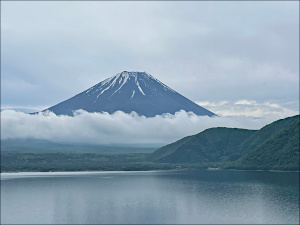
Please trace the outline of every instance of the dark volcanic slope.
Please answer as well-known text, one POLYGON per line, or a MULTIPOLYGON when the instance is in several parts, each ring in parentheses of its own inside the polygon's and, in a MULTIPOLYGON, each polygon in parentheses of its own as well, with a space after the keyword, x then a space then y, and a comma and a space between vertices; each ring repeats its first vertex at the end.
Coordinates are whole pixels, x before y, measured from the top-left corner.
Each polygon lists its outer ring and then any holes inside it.
POLYGON ((74 110, 82 109, 89 112, 104 112, 113 113, 119 110, 128 113, 134 111, 141 115, 149 117, 166 113, 174 114, 176 112, 180 110, 190 111, 198 115, 216 116, 215 114, 196 104, 165 85, 149 74, 145 72, 130 72, 124 71, 99 83, 87 90, 67 100, 47 109, 58 115, 73 115, 74 110))

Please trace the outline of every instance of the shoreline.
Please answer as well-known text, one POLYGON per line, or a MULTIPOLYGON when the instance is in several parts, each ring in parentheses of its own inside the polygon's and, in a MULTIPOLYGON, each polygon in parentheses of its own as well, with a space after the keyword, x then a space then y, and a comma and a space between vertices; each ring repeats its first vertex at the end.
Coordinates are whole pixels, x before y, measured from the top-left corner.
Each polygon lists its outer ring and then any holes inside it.
POLYGON ((88 170, 68 171, 8 171, 0 172, 1 176, 3 174, 11 174, 30 173, 45 173, 49 174, 60 173, 116 173, 125 172, 123 173, 130 172, 154 172, 173 171, 177 171, 196 170, 217 171, 231 171, 250 172, 270 172, 291 173, 289 172, 295 173, 299 173, 300 171, 282 170, 256 170, 228 169, 216 169, 212 170, 207 168, 208 169, 198 168, 200 169, 192 168, 183 168, 181 169, 171 169, 151 170, 88 170))
POLYGON ((245 171, 260 172, 295 172, 299 173, 300 171, 285 170, 249 170, 235 169, 224 169, 222 170, 233 171, 245 171))

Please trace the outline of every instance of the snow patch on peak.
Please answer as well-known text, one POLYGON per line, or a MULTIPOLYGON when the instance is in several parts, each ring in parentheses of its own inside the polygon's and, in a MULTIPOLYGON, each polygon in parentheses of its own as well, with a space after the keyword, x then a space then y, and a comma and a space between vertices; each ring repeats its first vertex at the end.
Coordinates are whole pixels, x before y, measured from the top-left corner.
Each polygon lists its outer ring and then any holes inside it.
MULTIPOLYGON (((163 90, 174 92, 172 93, 177 93, 177 92, 167 86, 154 77, 150 74, 146 72, 131 71, 124 71, 120 73, 119 73, 114 76, 110 77, 91 88, 86 91, 85 94, 89 93, 92 90, 93 93, 97 93, 97 95, 96 99, 105 92, 111 88, 114 87, 114 92, 110 95, 109 99, 110 98, 115 94, 119 92, 124 86, 125 84, 130 83, 127 81, 134 79, 134 82, 136 85, 138 90, 142 95, 147 96, 141 86, 141 84, 143 84, 145 88, 149 87, 149 84, 153 82, 157 83, 162 86, 163 90)), ((135 95, 135 91, 133 91, 132 96, 130 99, 135 95)))
POLYGON ((131 72, 127 71, 123 71, 122 74, 121 72, 122 76, 136 77, 134 78, 139 77, 143 76, 141 77, 145 78, 148 78, 149 80, 149 76, 148 73, 144 72, 132 71, 131 72))
POLYGON ((145 96, 146 96, 139 84, 138 79, 137 81, 137 77, 135 77, 135 82, 140 92, 145 96))
POLYGON ((123 78, 123 81, 119 88, 112 94, 109 98, 111 97, 122 88, 129 78, 129 75, 127 74, 126 73, 123 77, 123 73, 122 76, 119 81, 119 85, 121 81, 123 78))
POLYGON ((116 77, 117 77, 121 74, 118 74, 116 75, 106 79, 98 84, 100 84, 100 87, 108 83, 113 79, 116 77))
POLYGON ((130 99, 132 99, 135 93, 135 91, 134 89, 132 95, 130 99))
POLYGON ((101 90, 101 92, 97 95, 96 99, 106 91, 110 88, 114 86, 120 75, 121 74, 117 74, 117 75, 106 80, 100 83, 102 85, 96 90, 101 90), (110 82, 111 82, 107 87, 102 90, 102 89, 104 85, 109 83, 110 82))
POLYGON ((86 94, 91 91, 94 87, 92 87, 88 89, 85 93, 86 94))
POLYGON ((121 74, 122 77, 126 78, 127 76, 127 79, 130 75, 127 71, 123 71, 121 74))

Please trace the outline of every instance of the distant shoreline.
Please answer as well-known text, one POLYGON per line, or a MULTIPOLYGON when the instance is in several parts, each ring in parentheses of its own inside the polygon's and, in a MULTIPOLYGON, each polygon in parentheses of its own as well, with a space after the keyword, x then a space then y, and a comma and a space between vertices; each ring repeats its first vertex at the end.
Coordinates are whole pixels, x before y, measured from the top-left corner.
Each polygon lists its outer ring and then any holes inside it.
POLYGON ((176 171, 193 170, 197 170, 216 171, 232 171, 251 172, 282 172, 287 173, 285 172, 299 173, 300 171, 282 170, 250 170, 230 169, 214 169, 216 170, 208 169, 209 168, 205 169, 198 168, 200 169, 190 168, 184 168, 182 169, 171 169, 151 170, 111 170, 113 171, 105 170, 91 170, 65 171, 14 171, 10 171, 0 172, 0 174, 10 174, 29 173, 101 173, 99 172, 108 173, 128 172, 155 172, 172 171, 176 171))
POLYGON ((260 172, 297 172, 299 173, 300 171, 285 170, 249 170, 235 169, 224 169, 222 170, 233 171, 245 171, 260 172))

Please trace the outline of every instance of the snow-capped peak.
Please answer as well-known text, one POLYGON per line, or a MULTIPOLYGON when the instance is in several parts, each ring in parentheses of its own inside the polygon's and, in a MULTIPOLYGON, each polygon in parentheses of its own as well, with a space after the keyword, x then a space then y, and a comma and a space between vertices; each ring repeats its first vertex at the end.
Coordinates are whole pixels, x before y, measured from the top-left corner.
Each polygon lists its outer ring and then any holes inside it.
POLYGON ((151 75, 146 72, 128 71, 124 71, 106 79, 72 98, 50 108, 48 109, 57 114, 65 114, 72 115, 72 110, 82 109, 91 112, 101 112, 103 111, 111 113, 120 110, 129 113, 133 111, 146 116, 153 116, 165 113, 169 113, 173 114, 180 110, 191 111, 198 115, 207 115, 212 116, 214 114, 194 103, 167 86, 151 75))
MULTIPOLYGON (((130 72, 128 71, 124 71, 120 73, 119 73, 114 76, 110 77, 87 90, 87 91, 84 93, 89 95, 92 94, 97 93, 95 101, 95 103, 97 99, 108 91, 110 92, 109 99, 117 93, 121 91, 124 86, 124 85, 129 86, 132 88, 131 92, 134 91, 138 91, 134 93, 136 94, 138 92, 144 96, 148 95, 146 94, 144 89, 149 87, 155 83, 162 87, 163 87, 164 90, 169 91, 176 93, 175 91, 164 84, 150 74, 146 72, 140 72, 134 71, 130 72), (136 86, 130 85, 128 84, 133 82, 136 86)), ((158 88, 154 88, 154 89, 150 91, 156 93, 157 89, 158 88)))

